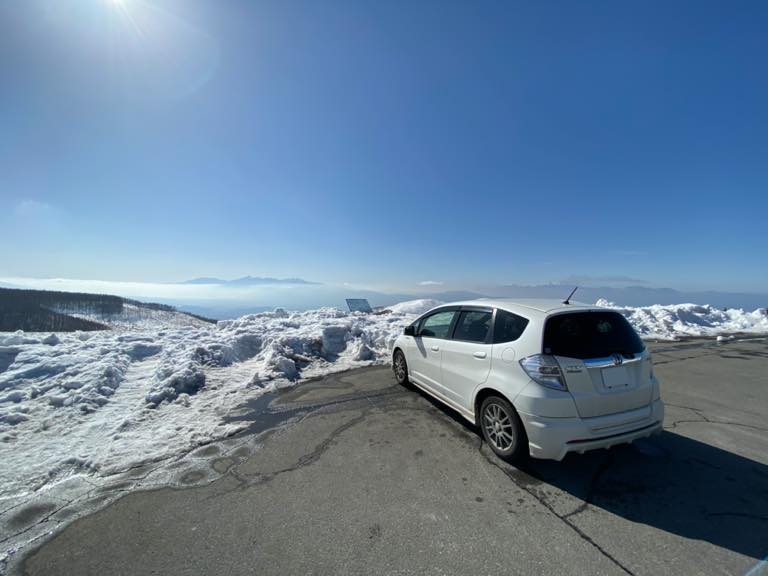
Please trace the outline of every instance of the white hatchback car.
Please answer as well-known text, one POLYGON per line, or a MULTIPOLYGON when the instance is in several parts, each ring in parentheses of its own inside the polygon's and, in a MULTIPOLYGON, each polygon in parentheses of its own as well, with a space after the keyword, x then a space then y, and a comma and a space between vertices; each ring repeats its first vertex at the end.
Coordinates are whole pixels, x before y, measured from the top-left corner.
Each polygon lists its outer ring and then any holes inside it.
POLYGON ((661 431, 664 413, 658 382, 654 375, 650 353, 626 319, 617 311, 580 304, 568 304, 555 300, 482 299, 443 305, 429 311, 407 327, 394 343, 392 362, 397 380, 402 384, 412 383, 457 411, 470 422, 479 426, 485 439, 496 454, 509 462, 529 454, 536 458, 561 460, 568 452, 579 452, 629 442, 661 431))

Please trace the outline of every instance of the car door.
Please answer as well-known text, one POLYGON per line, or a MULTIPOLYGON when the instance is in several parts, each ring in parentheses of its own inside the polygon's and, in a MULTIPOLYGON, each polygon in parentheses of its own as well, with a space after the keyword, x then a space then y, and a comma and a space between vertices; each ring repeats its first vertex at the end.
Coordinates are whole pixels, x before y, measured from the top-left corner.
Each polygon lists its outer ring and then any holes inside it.
POLYGON ((465 409, 471 410, 472 395, 476 387, 487 380, 491 365, 491 328, 493 324, 493 312, 491 308, 475 307, 462 307, 457 316, 451 339, 446 341, 443 346, 441 368, 442 384, 448 397, 465 409))
POLYGON ((433 312, 421 319, 416 328, 417 329, 412 350, 408 357, 409 371, 418 383, 440 393, 444 393, 441 381, 441 370, 442 348, 451 331, 456 313, 456 308, 450 309, 440 309, 433 312))

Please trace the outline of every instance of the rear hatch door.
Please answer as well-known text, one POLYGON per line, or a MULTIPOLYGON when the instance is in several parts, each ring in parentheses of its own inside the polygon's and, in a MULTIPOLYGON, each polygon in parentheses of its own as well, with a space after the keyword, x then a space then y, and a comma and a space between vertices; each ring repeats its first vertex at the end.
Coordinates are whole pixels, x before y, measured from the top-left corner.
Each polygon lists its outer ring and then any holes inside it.
POLYGON ((649 406, 652 399, 653 389, 651 380, 649 355, 639 337, 623 316, 617 312, 607 311, 579 311, 555 315, 547 319, 544 336, 544 353, 554 355, 559 363, 567 386, 574 399, 578 413, 584 419, 630 411, 649 406))

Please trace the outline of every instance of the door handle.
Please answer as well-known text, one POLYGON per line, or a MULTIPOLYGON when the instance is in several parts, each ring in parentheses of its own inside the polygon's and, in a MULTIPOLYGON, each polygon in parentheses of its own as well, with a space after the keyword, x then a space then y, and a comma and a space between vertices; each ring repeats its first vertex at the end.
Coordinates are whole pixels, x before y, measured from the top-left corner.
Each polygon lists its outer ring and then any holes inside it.
POLYGON ((487 358, 486 357, 486 352, 474 352, 473 356, 476 358, 481 359, 487 358))
POLYGON ((436 352, 439 351, 439 346, 434 345, 436 346, 431 346, 431 350, 436 352))

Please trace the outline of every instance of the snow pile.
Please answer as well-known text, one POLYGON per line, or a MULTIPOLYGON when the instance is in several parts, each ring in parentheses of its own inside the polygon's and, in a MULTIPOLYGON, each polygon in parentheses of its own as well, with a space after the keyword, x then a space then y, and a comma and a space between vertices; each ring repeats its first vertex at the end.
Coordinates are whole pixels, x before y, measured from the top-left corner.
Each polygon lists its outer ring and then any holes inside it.
MULTIPOLYGON (((81 332, 36 338, 21 335, 17 332, 13 336, 4 338, 5 343, 16 343, 14 359, 0 375, 0 390, 13 389, 15 406, 11 412, 30 412, 30 406, 23 402, 27 400, 36 405, 44 402, 53 407, 75 407, 83 413, 91 412, 104 405, 120 384, 127 369, 131 362, 159 351, 161 346, 152 345, 152 338, 147 336, 120 336, 109 333, 81 332)), ((7 421, 8 411, 3 406, 5 398, 0 395, 0 423, 7 421)))
POLYGON ((26 335, 21 329, 12 333, 0 333, 0 346, 9 346, 25 344, 32 344, 39 343, 40 339, 26 335))
POLYGON ((750 312, 739 309, 722 310, 708 305, 685 304, 667 305, 655 305, 643 307, 621 307, 601 298, 596 305, 615 309, 624 315, 643 338, 654 339, 674 340, 684 337, 709 337, 727 334, 747 333, 758 334, 768 333, 768 315, 761 309, 750 312))
POLYGON ((219 368, 249 361, 254 373, 253 380, 261 382, 279 379, 293 381, 308 373, 315 374, 341 370, 375 361, 387 360, 392 344, 405 325, 416 317, 416 313, 395 311, 384 315, 369 315, 345 312, 332 308, 290 313, 282 309, 219 322, 215 329, 177 332, 171 336, 172 342, 165 346, 159 369, 155 376, 155 384, 146 399, 150 404, 157 405, 165 400, 172 400, 182 393, 193 394, 205 385, 206 369, 213 367, 219 368))
POLYGON ((435 307, 439 306, 443 302, 433 299, 421 299, 404 302, 388 307, 389 310, 396 313, 420 315, 435 307))
MULTIPOLYGON (((290 313, 282 309, 203 326, 122 332, 110 331, 49 334, 26 334, 21 332, 0 335, 0 462, 0 499, 19 496, 78 473, 110 475, 145 462, 154 461, 231 434, 246 426, 242 423, 224 423, 224 417, 246 401, 276 387, 335 371, 389 361, 391 344, 417 314, 399 311, 375 316, 328 309, 290 313)), ((427 304, 403 303, 404 310, 419 309, 427 304)))

